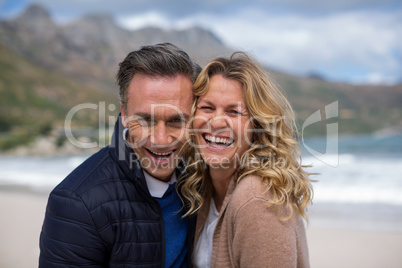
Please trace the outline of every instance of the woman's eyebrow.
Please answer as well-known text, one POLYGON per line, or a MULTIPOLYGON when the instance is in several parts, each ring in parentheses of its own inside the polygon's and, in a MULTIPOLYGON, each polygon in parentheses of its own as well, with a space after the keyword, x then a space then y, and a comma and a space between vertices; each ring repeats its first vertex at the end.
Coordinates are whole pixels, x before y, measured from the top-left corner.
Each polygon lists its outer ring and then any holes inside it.
MULTIPOLYGON (((239 108, 244 109, 246 108, 242 106, 245 106, 240 104, 242 103, 237 102, 237 103, 230 104, 225 107, 228 108, 239 108)), ((215 106, 211 101, 207 100, 202 100, 198 103, 204 103, 211 106, 215 106)))

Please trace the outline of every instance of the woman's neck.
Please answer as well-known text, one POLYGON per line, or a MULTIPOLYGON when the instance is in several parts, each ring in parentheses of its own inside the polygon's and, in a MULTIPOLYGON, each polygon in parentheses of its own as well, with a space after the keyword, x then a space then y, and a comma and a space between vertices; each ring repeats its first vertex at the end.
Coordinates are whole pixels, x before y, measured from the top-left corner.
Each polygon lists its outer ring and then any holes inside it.
POLYGON ((209 173, 211 177, 213 186, 214 187, 213 198, 217 209, 219 212, 221 208, 231 179, 232 179, 235 170, 234 168, 232 169, 209 169, 209 173))

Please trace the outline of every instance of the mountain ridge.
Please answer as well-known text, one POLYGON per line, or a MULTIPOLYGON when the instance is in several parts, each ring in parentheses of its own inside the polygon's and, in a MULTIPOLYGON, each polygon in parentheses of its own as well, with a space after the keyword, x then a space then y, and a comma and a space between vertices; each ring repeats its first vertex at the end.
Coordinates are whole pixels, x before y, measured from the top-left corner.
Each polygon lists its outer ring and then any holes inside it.
MULTIPOLYGON (((127 54, 143 45, 164 42, 171 42, 181 47, 202 65, 217 56, 229 56, 234 50, 223 43, 213 32, 196 26, 182 30, 166 30, 155 27, 146 27, 132 31, 120 27, 109 14, 89 14, 63 25, 56 24, 47 10, 37 4, 29 7, 17 17, 6 20, 0 20, 0 47, 2 51, 0 61, 3 73, 0 77, 0 91, 3 95, 3 103, 0 107, 1 111, 11 110, 16 111, 25 106, 33 106, 28 101, 17 103, 12 107, 6 104, 16 98, 16 94, 29 96, 33 92, 40 92, 49 105, 53 101, 52 97, 65 100, 65 103, 57 103, 64 108, 59 112, 56 107, 46 111, 57 115, 49 119, 52 125, 58 125, 62 122, 69 107, 78 102, 95 102, 104 100, 118 106, 117 89, 115 82, 115 75, 118 69, 118 64, 127 54), (46 78, 46 73, 59 79, 51 79, 51 84, 45 87, 41 86, 46 78), (69 95, 63 94, 63 88, 75 93, 69 95), (27 77, 27 72, 35 75, 27 77), (20 80, 14 83, 10 79, 20 80), (31 83, 33 87, 25 86, 31 83), (76 98, 81 94, 83 98, 76 98), (59 89, 56 93, 53 88, 59 89)), ((319 76, 301 77, 266 68, 268 73, 273 77, 288 97, 296 113, 298 123, 300 128, 310 115, 320 109, 323 113, 323 120, 305 129, 305 135, 322 135, 326 133, 325 106, 337 101, 339 105, 339 113, 337 119, 340 133, 348 134, 374 132, 384 128, 401 128, 402 84, 387 86, 352 85, 344 83, 326 81, 319 76)), ((1 131, 2 135, 14 135, 7 114, 2 112, 0 116, 0 127, 3 119, 7 128, 1 131)), ((36 134, 41 133, 40 126, 36 127, 36 134)), ((18 118, 14 118, 15 122, 20 122, 18 118)), ((26 124, 27 129, 33 126, 26 124)), ((85 120, 79 121, 85 125, 85 120)))
POLYGON ((111 16, 103 14, 89 14, 63 25, 55 24, 47 11, 41 5, 36 4, 27 8, 25 12, 13 19, 0 21, 1 42, 36 63, 46 68, 56 69, 66 76, 92 83, 98 79, 109 80, 105 85, 97 83, 99 87, 108 87, 113 79, 119 63, 130 52, 139 48, 143 45, 165 42, 171 42, 181 47, 196 60, 202 64, 219 55, 228 55, 232 50, 224 45, 216 36, 207 30, 199 27, 193 27, 183 30, 164 30, 152 27, 148 27, 133 31, 120 27, 111 16))

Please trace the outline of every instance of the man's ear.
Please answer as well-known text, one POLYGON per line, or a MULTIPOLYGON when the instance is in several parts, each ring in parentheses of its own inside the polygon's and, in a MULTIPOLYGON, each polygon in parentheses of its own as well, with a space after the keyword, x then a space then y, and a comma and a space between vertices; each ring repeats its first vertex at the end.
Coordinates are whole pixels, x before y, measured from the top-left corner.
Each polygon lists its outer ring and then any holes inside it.
POLYGON ((122 104, 120 102, 120 107, 121 115, 122 123, 125 128, 127 128, 127 116, 125 112, 125 109, 124 109, 122 104))

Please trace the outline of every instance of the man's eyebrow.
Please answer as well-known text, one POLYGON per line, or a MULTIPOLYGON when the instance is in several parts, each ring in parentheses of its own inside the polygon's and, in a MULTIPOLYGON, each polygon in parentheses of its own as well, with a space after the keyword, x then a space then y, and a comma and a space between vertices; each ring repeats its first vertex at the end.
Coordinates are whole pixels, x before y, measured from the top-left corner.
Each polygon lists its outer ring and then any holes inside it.
POLYGON ((176 119, 180 119, 185 118, 183 119, 188 120, 190 117, 190 115, 185 113, 180 113, 182 114, 176 114, 168 117, 168 121, 171 121, 176 119))
MULTIPOLYGON (((152 118, 152 114, 143 112, 139 112, 127 117, 130 119, 136 119, 143 118, 148 119, 152 118)), ((180 119, 185 118, 183 119, 188 120, 190 117, 190 115, 185 113, 180 113, 182 114, 175 114, 168 117, 167 120, 170 121, 176 119, 180 119)))
POLYGON ((141 112, 137 112, 139 113, 136 113, 129 117, 137 118, 139 117, 142 118, 150 118, 153 116, 149 113, 141 112))
POLYGON ((138 112, 140 113, 136 113, 127 117, 126 120, 127 123, 141 119, 145 119, 147 120, 151 118, 151 114, 142 112, 138 112))

